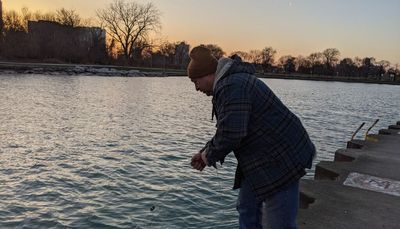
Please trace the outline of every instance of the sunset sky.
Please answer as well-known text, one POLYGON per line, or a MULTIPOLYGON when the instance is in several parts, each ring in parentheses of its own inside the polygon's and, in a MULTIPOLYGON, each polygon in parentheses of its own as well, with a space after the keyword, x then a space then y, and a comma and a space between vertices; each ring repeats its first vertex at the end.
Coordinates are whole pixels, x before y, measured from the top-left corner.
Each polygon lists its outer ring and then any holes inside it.
MULTIPOLYGON (((140 3, 153 2, 162 13, 161 17, 162 31, 157 35, 172 42, 185 40, 193 46, 204 43, 218 44, 228 54, 233 51, 249 51, 253 49, 260 49, 270 46, 277 50, 277 56, 290 55, 296 56, 301 55, 306 56, 313 52, 320 52, 327 48, 337 48, 341 53, 341 58, 350 57, 374 57, 378 60, 388 60, 393 64, 400 63, 400 0, 394 0, 266 0, 157 0, 149 1, 139 0, 140 3)), ((43 12, 52 11, 62 7, 75 10, 84 18, 90 17, 95 18, 95 11, 108 5, 113 0, 2 0, 5 10, 19 10, 25 6, 34 11, 39 10, 43 12)))

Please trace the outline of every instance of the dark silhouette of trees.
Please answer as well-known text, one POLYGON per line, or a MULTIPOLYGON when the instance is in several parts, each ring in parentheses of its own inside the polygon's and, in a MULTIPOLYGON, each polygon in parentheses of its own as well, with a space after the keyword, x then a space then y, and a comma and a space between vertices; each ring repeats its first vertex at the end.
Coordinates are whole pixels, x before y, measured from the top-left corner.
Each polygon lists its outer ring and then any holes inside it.
POLYGON ((312 53, 307 57, 311 65, 311 74, 316 74, 320 75, 323 74, 324 65, 323 64, 323 54, 319 52, 314 52, 316 53, 312 53))
POLYGON ((231 55, 235 54, 240 56, 242 59, 254 64, 260 72, 269 73, 281 73, 290 74, 295 73, 328 76, 357 77, 362 77, 374 80, 387 80, 392 81, 396 79, 400 79, 398 67, 392 66, 389 61, 383 60, 377 61, 372 57, 367 57, 363 58, 355 57, 354 59, 348 58, 340 59, 340 54, 339 50, 332 48, 327 49, 322 52, 315 52, 306 57, 301 56, 295 57, 289 55, 281 56, 275 65, 274 60, 274 56, 276 52, 273 48, 268 47, 263 50, 253 50, 249 52, 237 51, 233 52, 231 55))
POLYGON ((160 53, 163 57, 163 68, 165 69, 167 65, 167 61, 170 65, 173 61, 173 58, 175 54, 175 44, 168 42, 163 42, 165 43, 161 44, 159 51, 160 53))
POLYGON ((362 60, 361 73, 363 77, 370 77, 374 75, 375 75, 375 58, 371 57, 366 57, 362 60))
POLYGON ((292 56, 288 55, 280 57, 279 61, 278 61, 284 73, 290 73, 288 74, 295 72, 296 68, 295 62, 296 58, 292 56))
POLYGON ((273 66, 274 61, 274 57, 276 53, 276 50, 271 47, 265 47, 261 52, 261 64, 263 68, 263 71, 266 72, 271 71, 273 66))
POLYGON ((28 43, 28 38, 25 29, 23 18, 18 12, 13 10, 4 12, 3 18, 4 26, 3 37, 1 47, 2 52, 1 54, 12 59, 26 58, 28 54, 26 50, 29 50, 28 43))
POLYGON ((39 11, 33 12, 29 11, 29 9, 25 7, 23 7, 20 14, 16 13, 17 14, 19 18, 19 22, 22 26, 24 31, 27 32, 28 32, 28 25, 29 21, 37 21, 42 20, 54 22, 56 21, 56 14, 53 12, 42 13, 39 11))
POLYGON ((382 61, 378 61, 377 64, 379 77, 382 77, 387 71, 388 73, 388 71, 390 67, 390 62, 386 60, 380 60, 382 61))
POLYGON ((354 62, 351 58, 346 58, 342 59, 337 67, 338 74, 341 76, 352 76, 356 75, 358 71, 357 68, 356 64, 354 62))
POLYGON ((339 59, 340 54, 339 50, 338 50, 334 48, 328 48, 322 52, 322 55, 324 59, 325 67, 325 72, 323 72, 327 75, 333 75, 334 73, 334 68, 337 63, 339 59))
POLYGON ((260 65, 260 68, 263 60, 262 52, 259 50, 251 50, 249 53, 249 59, 251 60, 250 62, 256 65, 260 65))
POLYGON ((148 49, 142 55, 144 59, 143 64, 150 67, 160 67, 164 69, 168 68, 181 69, 185 69, 190 60, 189 56, 189 52, 190 46, 184 41, 177 42, 173 42, 163 41, 160 45, 154 44, 148 49))
POLYGON ((76 10, 68 10, 64 8, 60 8, 62 9, 57 10, 55 16, 55 21, 61 24, 62 25, 73 27, 81 26, 81 22, 82 20, 80 16, 74 11, 76 10))
POLYGON ((359 57, 354 57, 353 60, 353 62, 357 69, 357 72, 356 77, 361 77, 362 73, 361 70, 362 63, 362 59, 359 57))
POLYGON ((134 51, 141 48, 140 45, 148 43, 148 36, 150 32, 157 30, 161 26, 160 17, 160 13, 156 7, 151 3, 143 5, 135 2, 130 2, 123 0, 114 0, 108 7, 97 11, 97 16, 101 22, 102 27, 106 29, 108 34, 118 45, 118 47, 128 62, 132 62, 134 51))
POLYGON ((5 31, 10 32, 25 31, 25 27, 23 23, 22 17, 16 11, 12 10, 13 11, 6 11, 4 15, 3 16, 4 29, 5 31))
MULTIPOLYGON (((131 48, 131 56, 129 60, 128 59, 128 63, 133 64, 137 65, 135 66, 139 66, 143 65, 143 53, 152 48, 152 45, 145 40, 138 40, 131 48)), ((126 62, 126 57, 123 53, 123 55, 120 55, 119 58, 122 62, 122 64, 125 64, 126 62)))
POLYGON ((311 74, 312 72, 312 65, 309 59, 305 57, 301 56, 298 56, 295 60, 296 68, 299 73, 306 74, 311 74))
POLYGON ((347 57, 347 58, 340 59, 340 51, 334 48, 327 49, 322 52, 315 52, 306 57, 302 56, 294 57, 290 55, 281 56, 275 65, 273 60, 276 52, 273 48, 268 47, 263 50, 253 50, 249 52, 239 51, 232 52, 230 55, 239 55, 243 60, 254 64, 259 72, 268 73, 278 73, 293 74, 291 73, 318 75, 323 76, 359 77, 367 78, 373 80, 385 80, 387 81, 400 80, 400 71, 398 65, 392 66, 390 62, 385 60, 377 61, 372 57, 368 57, 362 58, 356 57, 352 59, 347 57))
MULTIPOLYGON (((137 49, 137 53, 134 54, 135 58, 134 66, 147 67, 154 67, 166 69, 185 69, 190 61, 189 54, 190 47, 188 43, 184 41, 176 42, 162 41, 157 42, 153 42, 149 44, 145 44, 139 45, 141 49, 137 49)), ((114 63, 121 64, 121 60, 117 58, 122 56, 122 55, 116 56, 114 63)), ((113 44, 112 43, 107 46, 110 50, 113 44)))
POLYGON ((171 43, 167 41, 167 42, 162 43, 160 46, 160 52, 163 54, 161 55, 168 56, 173 56, 175 53, 175 44, 173 43, 171 43))

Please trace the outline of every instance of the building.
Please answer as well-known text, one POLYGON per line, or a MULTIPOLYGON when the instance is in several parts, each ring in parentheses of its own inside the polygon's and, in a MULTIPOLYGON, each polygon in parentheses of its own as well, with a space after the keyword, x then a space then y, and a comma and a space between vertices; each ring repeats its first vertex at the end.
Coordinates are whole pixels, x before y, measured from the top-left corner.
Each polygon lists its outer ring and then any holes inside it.
POLYGON ((28 21, 28 35, 30 39, 30 43, 32 44, 31 56, 35 58, 46 59, 57 59, 69 62, 98 62, 106 56, 106 31, 97 27, 76 27, 66 26, 56 22, 39 20, 41 21, 28 21))

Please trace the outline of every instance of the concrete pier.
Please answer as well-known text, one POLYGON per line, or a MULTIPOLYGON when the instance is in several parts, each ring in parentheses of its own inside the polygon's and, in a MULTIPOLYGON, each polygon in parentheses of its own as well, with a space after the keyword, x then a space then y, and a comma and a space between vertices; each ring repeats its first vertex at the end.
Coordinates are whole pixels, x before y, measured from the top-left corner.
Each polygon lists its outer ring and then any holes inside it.
POLYGON ((353 140, 347 143, 347 149, 339 149, 335 154, 335 158, 333 162, 322 161, 316 167, 314 180, 301 180, 300 208, 297 223, 299 228, 322 229, 363 228, 400 228, 400 120, 396 125, 392 125, 387 129, 380 130, 378 134, 369 134, 365 140, 353 140))

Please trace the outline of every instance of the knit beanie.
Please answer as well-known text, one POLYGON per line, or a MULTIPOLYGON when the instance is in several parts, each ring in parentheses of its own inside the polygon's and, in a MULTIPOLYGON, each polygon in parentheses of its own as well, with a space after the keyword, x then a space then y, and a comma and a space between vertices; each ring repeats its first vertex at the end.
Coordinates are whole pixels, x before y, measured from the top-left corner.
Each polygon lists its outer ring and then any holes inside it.
POLYGON ((187 71, 189 78, 193 79, 202 77, 216 72, 217 67, 218 63, 217 59, 214 57, 209 49, 203 46, 198 46, 194 48, 193 48, 190 53, 190 62, 188 66, 187 71))

